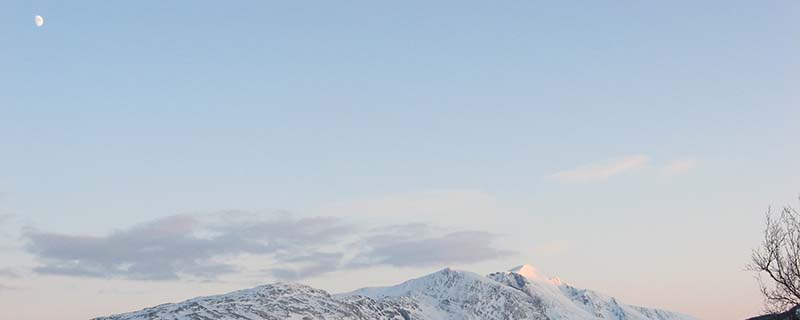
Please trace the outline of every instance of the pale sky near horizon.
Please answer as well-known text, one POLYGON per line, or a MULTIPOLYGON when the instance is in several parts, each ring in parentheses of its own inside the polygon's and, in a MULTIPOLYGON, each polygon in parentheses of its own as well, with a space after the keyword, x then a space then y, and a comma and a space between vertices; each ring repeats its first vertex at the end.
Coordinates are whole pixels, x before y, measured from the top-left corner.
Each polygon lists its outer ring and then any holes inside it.
POLYGON ((604 292, 628 303, 678 311, 709 320, 745 318, 759 314, 761 301, 753 275, 743 270, 759 240, 765 208, 798 203, 800 144, 800 3, 793 1, 706 1, 561 3, 452 1, 354 2, 17 0, 0 2, 0 314, 18 320, 83 319, 278 281, 297 281, 333 292, 401 282, 448 266, 486 274, 529 263, 574 285, 604 292), (46 23, 37 29, 33 16, 42 14, 46 23))

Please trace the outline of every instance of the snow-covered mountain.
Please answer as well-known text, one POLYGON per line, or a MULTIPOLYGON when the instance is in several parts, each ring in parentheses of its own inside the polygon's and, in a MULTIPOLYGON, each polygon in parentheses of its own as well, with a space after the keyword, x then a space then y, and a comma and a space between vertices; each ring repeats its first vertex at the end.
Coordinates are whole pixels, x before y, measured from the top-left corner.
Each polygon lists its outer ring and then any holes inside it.
POLYGON ((692 317, 672 312, 622 304, 615 299, 594 291, 576 288, 557 279, 545 276, 528 264, 503 272, 498 272, 483 276, 469 272, 446 269, 390 287, 363 288, 352 292, 334 295, 304 285, 281 283, 262 286, 221 295, 197 298, 174 304, 166 304, 126 314, 97 318, 96 320, 267 320, 287 319, 306 320, 318 319, 451 320, 510 320, 514 319, 571 320, 692 320, 692 317))

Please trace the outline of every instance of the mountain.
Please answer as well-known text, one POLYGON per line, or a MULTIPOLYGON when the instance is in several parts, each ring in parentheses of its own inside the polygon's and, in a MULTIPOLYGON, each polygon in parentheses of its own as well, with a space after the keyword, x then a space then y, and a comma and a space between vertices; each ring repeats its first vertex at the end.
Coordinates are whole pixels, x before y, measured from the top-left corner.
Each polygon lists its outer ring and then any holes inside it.
POLYGON ((791 309, 785 312, 776 314, 766 315, 755 317, 747 320, 796 320, 800 319, 800 306, 796 306, 791 309))
POLYGON ((574 287, 558 279, 545 276, 532 266, 524 265, 505 272, 496 272, 484 277, 470 272, 446 269, 390 287, 363 288, 352 292, 333 295, 304 285, 283 283, 262 286, 221 295, 196 298, 179 303, 162 305, 134 312, 95 319, 95 320, 274 320, 280 319, 307 320, 317 319, 450 320, 462 319, 487 320, 536 319, 547 320, 692 320, 692 317, 672 312, 622 304, 613 298, 594 291, 574 287))

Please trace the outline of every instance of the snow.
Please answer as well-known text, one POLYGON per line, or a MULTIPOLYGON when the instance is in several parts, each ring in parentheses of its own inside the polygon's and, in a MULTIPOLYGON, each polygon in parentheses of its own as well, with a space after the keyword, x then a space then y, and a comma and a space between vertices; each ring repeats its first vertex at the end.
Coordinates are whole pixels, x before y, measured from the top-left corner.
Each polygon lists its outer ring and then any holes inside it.
POLYGON ((120 315, 99 318, 95 320, 179 320, 202 319, 228 320, 241 319, 261 320, 272 319, 325 319, 444 320, 508 320, 537 319, 562 320, 690 320, 694 318, 671 312, 626 305, 613 298, 591 290, 577 288, 546 276, 532 265, 522 265, 509 271, 492 273, 485 277, 471 272, 455 270, 449 268, 393 286, 365 288, 332 296, 324 291, 298 284, 280 283, 242 290, 222 295, 197 298, 174 304, 168 304, 120 315))
POLYGON ((529 280, 535 281, 536 280, 547 279, 537 268, 528 264, 526 264, 510 269, 509 272, 513 272, 521 275, 525 277, 529 280))

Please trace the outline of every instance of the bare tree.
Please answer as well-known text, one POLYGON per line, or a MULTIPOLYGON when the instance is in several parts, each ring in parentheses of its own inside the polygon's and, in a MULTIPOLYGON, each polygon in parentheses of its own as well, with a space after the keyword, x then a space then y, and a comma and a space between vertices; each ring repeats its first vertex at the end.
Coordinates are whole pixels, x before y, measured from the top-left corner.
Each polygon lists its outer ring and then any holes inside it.
POLYGON ((786 311, 800 304, 800 212, 789 206, 785 206, 779 214, 775 214, 769 209, 766 214, 766 223, 763 241, 758 249, 753 250, 751 264, 748 265, 748 269, 757 273, 757 277, 761 291, 765 300, 765 312, 774 313, 786 311), (763 280, 766 274, 767 281, 763 280))

